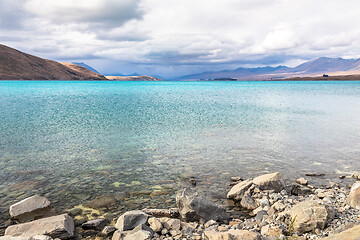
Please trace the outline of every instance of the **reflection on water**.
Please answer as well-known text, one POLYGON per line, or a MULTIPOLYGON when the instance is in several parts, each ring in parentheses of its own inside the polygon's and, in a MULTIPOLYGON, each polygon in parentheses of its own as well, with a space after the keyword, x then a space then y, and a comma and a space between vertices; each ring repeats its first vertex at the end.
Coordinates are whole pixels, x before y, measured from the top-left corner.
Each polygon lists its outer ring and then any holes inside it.
POLYGON ((170 206, 174 204, 174 195, 190 175, 198 179, 198 188, 213 192, 222 197, 227 190, 226 183, 230 176, 250 177, 272 171, 279 171, 288 176, 297 176, 306 171, 318 171, 330 173, 350 172, 359 168, 360 144, 360 82, 183 82, 43 82, 1 81, 0 86, 0 203, 2 217, 6 217, 8 204, 36 193, 46 196, 59 207, 68 208, 85 203, 100 204, 94 200, 98 196, 109 212, 119 212, 129 208, 170 206))

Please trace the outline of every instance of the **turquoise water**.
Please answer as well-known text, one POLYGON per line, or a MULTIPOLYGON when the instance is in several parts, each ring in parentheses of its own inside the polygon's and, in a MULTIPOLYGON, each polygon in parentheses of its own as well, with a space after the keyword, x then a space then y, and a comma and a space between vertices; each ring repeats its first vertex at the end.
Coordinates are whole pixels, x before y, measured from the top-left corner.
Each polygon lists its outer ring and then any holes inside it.
POLYGON ((55 205, 66 208, 92 200, 97 196, 120 195, 128 196, 113 212, 139 204, 145 206, 174 205, 174 194, 185 184, 187 177, 194 176, 198 182, 198 187, 224 195, 228 189, 226 185, 230 176, 252 177, 259 174, 278 170, 288 177, 298 176, 307 171, 337 174, 360 170, 360 82, 93 82, 0 81, 0 200, 1 212, 4 217, 9 203, 37 193, 47 196, 55 205))

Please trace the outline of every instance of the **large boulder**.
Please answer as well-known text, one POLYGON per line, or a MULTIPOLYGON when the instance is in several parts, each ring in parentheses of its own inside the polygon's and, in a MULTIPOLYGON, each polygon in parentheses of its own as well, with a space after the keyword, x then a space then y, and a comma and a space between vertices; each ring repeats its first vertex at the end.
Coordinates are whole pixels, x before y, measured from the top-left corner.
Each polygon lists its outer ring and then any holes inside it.
POLYGON ((349 202, 351 207, 355 208, 360 210, 360 182, 358 181, 354 183, 351 189, 349 197, 349 202))
POLYGON ((227 197, 227 198, 237 200, 235 201, 240 201, 243 197, 246 191, 251 187, 252 183, 252 181, 250 180, 246 180, 239 183, 232 187, 230 191, 228 192, 227 197))
POLYGON ((38 195, 34 195, 10 206, 9 213, 12 219, 16 221, 21 223, 45 217, 51 216, 53 213, 50 201, 46 198, 42 197, 38 195))
POLYGON ((180 193, 176 196, 176 201, 179 211, 181 218, 188 222, 195 221, 202 219, 206 222, 210 220, 221 221, 229 218, 229 216, 224 208, 219 206, 206 197, 197 193, 190 193, 185 190, 180 193))
POLYGON ((360 237, 360 225, 353 227, 340 233, 324 238, 321 239, 323 240, 358 240, 360 237))
POLYGON ((256 185, 262 190, 274 190, 277 192, 279 192, 283 190, 285 186, 285 184, 279 172, 275 172, 277 173, 272 173, 259 176, 255 178, 254 178, 252 182, 256 185))
POLYGON ((323 202, 314 200, 309 200, 296 204, 290 211, 291 219, 295 219, 294 224, 294 230, 300 234, 313 231, 317 229, 324 229, 328 222, 332 220, 334 216, 334 213, 330 206, 324 204, 323 202))
POLYGON ((203 239, 208 240, 261 240, 261 238, 260 234, 246 230, 231 230, 224 232, 208 231, 204 231, 203 235, 203 239))
POLYGON ((58 215, 50 217, 37 220, 26 223, 9 226, 5 231, 5 235, 14 236, 26 237, 30 237, 38 235, 46 235, 55 238, 65 239, 68 238, 73 237, 74 233, 74 223, 72 218, 67 214, 58 215))
POLYGON ((140 225, 146 223, 149 217, 149 215, 139 210, 132 210, 134 211, 129 211, 120 216, 117 221, 115 227, 120 231, 126 231, 131 230, 140 225))

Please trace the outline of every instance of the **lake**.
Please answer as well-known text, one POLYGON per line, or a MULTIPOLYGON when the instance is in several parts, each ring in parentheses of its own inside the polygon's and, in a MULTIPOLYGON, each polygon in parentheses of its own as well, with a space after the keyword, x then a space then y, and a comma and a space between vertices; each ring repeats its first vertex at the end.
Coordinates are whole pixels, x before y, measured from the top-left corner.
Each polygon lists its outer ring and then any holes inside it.
POLYGON ((286 177, 294 178, 308 172, 326 173, 329 177, 360 170, 360 82, 143 82, 59 81, 0 81, 0 209, 1 219, 7 219, 8 205, 36 193, 47 197, 59 208, 64 209, 88 202, 100 196, 107 198, 115 197, 117 203, 106 207, 106 211, 118 213, 127 209, 140 209, 144 207, 165 207, 174 206, 176 192, 186 185, 189 177, 195 177, 197 184, 196 188, 212 192, 215 197, 222 198, 229 189, 228 180, 231 176, 252 177, 268 172, 279 171, 286 177))

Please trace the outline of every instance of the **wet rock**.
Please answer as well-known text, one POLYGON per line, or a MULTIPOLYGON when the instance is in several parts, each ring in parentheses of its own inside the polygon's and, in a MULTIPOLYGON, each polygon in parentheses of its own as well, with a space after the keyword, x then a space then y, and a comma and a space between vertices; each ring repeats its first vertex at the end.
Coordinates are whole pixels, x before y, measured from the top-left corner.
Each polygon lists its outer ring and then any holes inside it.
POLYGON ((8 227, 5 232, 5 235, 18 236, 25 237, 29 237, 37 235, 43 235, 45 234, 51 236, 52 238, 56 238, 65 239, 74 236, 74 223, 72 218, 67 214, 61 214, 63 215, 54 216, 37 220, 31 222, 14 225, 8 227))
POLYGON ((179 217, 179 209, 177 208, 171 208, 169 209, 144 209, 141 211, 145 212, 145 213, 155 217, 164 217, 175 218, 179 217))
POLYGON ((189 182, 192 184, 190 185, 196 186, 197 183, 194 177, 191 177, 189 180, 189 182))
POLYGON ((290 211, 291 220, 295 218, 294 227, 295 231, 302 234, 303 233, 314 231, 317 229, 324 229, 328 222, 332 220, 334 216, 334 214, 331 208, 320 201, 309 200, 296 204, 290 211))
POLYGON ((111 236, 117 229, 115 227, 111 226, 105 226, 102 231, 101 234, 105 236, 111 236))
POLYGON ((326 175, 323 173, 307 173, 304 175, 314 177, 322 177, 326 175))
POLYGON ((354 183, 351 189, 349 196, 349 202, 351 207, 355 208, 360 210, 360 182, 358 181, 354 183))
POLYGON ((237 200, 235 201, 240 201, 243 197, 246 191, 251 187, 252 183, 252 181, 250 180, 246 180, 239 183, 232 187, 230 191, 228 192, 227 197, 227 198, 237 200))
POLYGON ((296 184, 297 183, 301 185, 307 185, 308 184, 308 180, 307 180, 304 178, 300 178, 296 180, 296 184))
POLYGON ((82 224, 82 228, 86 230, 92 229, 93 230, 102 230, 108 222, 108 220, 103 218, 98 218, 100 219, 96 219, 88 221, 82 224))
POLYGON ((219 206, 211 201, 210 199, 202 195, 196 194, 198 193, 193 194, 189 193, 185 190, 180 193, 176 196, 176 200, 177 206, 179 210, 180 215, 184 220, 188 222, 195 221, 199 220, 201 217, 204 221, 213 220, 219 221, 221 220, 228 219, 229 217, 224 208, 219 206))
POLYGON ((9 212, 12 219, 16 221, 21 223, 53 215, 54 211, 52 211, 51 202, 47 199, 38 195, 34 195, 10 206, 10 208, 9 212))
POLYGON ((149 215, 143 212, 138 210, 133 210, 135 211, 130 211, 125 213, 119 217, 117 221, 115 226, 118 230, 123 231, 131 230, 138 226, 139 225, 144 224, 147 222, 149 215))
POLYGON ((280 173, 276 172, 276 173, 267 174, 254 178, 252 182, 256 185, 262 190, 274 190, 277 192, 279 192, 283 190, 285 186, 285 184, 282 178, 280 173))
POLYGON ((235 182, 243 181, 244 180, 240 177, 232 177, 231 176, 230 181, 235 182))
POLYGON ((150 218, 149 217, 148 222, 149 224, 151 229, 155 232, 161 232, 162 228, 163 228, 162 223, 159 221, 160 220, 154 217, 150 218))

